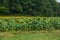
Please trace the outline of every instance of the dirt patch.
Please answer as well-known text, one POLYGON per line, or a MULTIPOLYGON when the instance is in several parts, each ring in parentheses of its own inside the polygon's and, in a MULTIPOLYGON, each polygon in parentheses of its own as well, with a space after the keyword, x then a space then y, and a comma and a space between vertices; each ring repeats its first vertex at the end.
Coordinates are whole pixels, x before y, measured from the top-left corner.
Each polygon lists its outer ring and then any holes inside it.
POLYGON ((38 35, 38 33, 41 34, 47 35, 48 33, 48 35, 53 34, 50 36, 54 36, 52 35, 60 37, 60 30, 56 30, 51 32, 45 31, 17 31, 5 32, 0 32, 0 36, 7 37, 12 37, 16 35, 17 34, 33 34, 37 33, 38 35))
POLYGON ((10 33, 11 32, 0 32, 0 36, 5 37, 13 37, 15 35, 10 33))

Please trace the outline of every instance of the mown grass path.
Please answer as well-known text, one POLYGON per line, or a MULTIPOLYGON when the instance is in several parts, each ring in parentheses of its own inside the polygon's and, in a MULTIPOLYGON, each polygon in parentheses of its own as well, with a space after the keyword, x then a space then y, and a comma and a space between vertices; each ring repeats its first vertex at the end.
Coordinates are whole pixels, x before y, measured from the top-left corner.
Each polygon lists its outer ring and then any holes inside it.
POLYGON ((1 32, 0 35, 0 40, 60 40, 60 30, 56 30, 51 32, 45 31, 33 31, 27 32, 29 31, 21 32, 3 32, 5 33, 1 32))

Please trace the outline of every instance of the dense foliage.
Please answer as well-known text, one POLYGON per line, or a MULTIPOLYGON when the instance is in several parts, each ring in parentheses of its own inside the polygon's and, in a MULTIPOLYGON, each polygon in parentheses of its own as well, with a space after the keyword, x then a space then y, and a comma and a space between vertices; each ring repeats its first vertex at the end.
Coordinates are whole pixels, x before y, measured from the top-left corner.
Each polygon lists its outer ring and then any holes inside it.
MULTIPOLYGON (((59 9, 60 9, 58 6, 58 2, 57 4, 56 0, 0 0, 0 15, 20 15, 24 16, 22 15, 29 16, 60 16, 60 15, 57 10, 59 9)), ((60 11, 60 10, 59 10, 59 11, 60 11)))
POLYGON ((8 31, 13 30, 18 31, 19 30, 26 31, 39 30, 49 30, 56 29, 60 29, 60 18, 51 18, 53 17, 49 18, 39 17, 23 17, 21 18, 0 18, 0 31, 8 31))
POLYGON ((60 16, 60 3, 58 4, 59 6, 57 11, 59 13, 56 15, 60 16))

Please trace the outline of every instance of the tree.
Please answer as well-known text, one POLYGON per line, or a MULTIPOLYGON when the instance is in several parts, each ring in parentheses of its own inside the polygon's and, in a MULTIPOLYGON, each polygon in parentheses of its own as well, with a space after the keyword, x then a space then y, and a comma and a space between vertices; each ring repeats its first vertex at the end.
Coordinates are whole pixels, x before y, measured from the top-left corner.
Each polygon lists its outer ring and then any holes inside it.
POLYGON ((57 16, 60 17, 60 3, 58 3, 58 5, 57 16))
POLYGON ((8 4, 8 0, 0 0, 0 15, 7 15, 7 14, 9 11, 8 4))
POLYGON ((0 14, 9 15, 20 15, 24 16, 22 15, 29 16, 39 16, 43 17, 44 16, 49 17, 60 16, 57 14, 59 14, 57 10, 59 10, 59 7, 57 2, 55 1, 57 0, 0 0, 0 5, 1 3, 0 8, 0 14))
POLYGON ((52 7, 52 9, 54 12, 54 16, 58 16, 58 12, 57 11, 59 7, 57 2, 55 1, 57 0, 49 0, 52 7))

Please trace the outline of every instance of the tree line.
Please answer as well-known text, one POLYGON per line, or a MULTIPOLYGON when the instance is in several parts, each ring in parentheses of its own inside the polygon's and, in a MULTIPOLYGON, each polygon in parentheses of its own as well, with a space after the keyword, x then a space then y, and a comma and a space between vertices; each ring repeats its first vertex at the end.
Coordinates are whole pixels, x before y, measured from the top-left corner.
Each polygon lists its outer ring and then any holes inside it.
POLYGON ((13 15, 26 16, 38 16, 45 17, 43 16, 50 17, 59 17, 60 15, 60 8, 59 3, 56 2, 56 0, 0 0, 0 15, 13 15))

